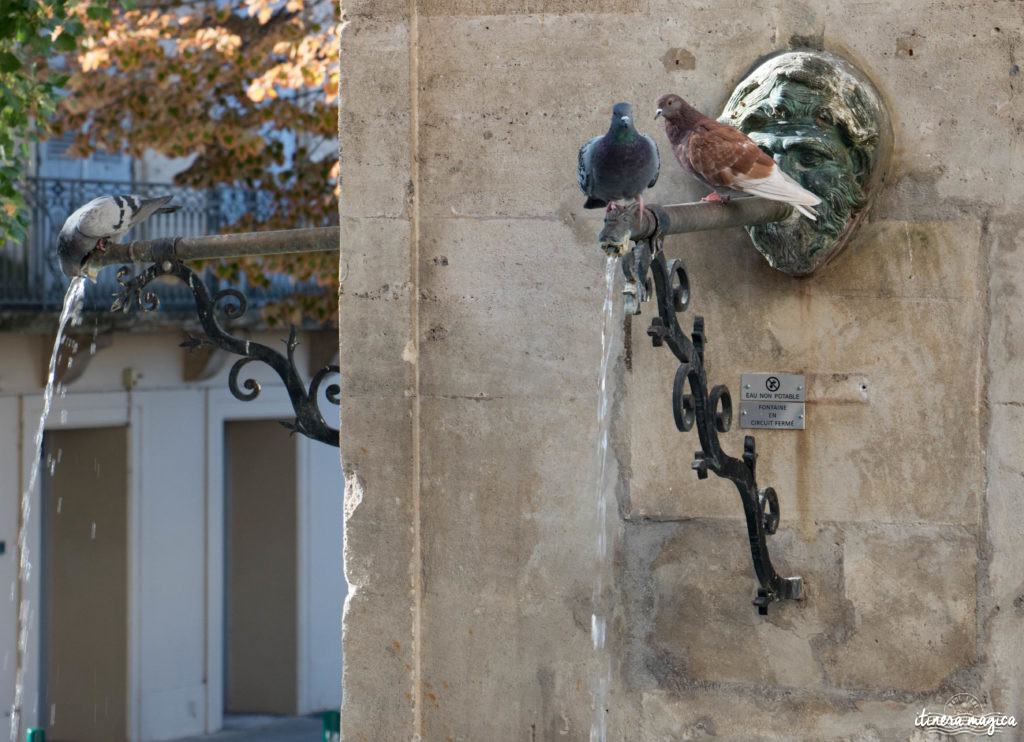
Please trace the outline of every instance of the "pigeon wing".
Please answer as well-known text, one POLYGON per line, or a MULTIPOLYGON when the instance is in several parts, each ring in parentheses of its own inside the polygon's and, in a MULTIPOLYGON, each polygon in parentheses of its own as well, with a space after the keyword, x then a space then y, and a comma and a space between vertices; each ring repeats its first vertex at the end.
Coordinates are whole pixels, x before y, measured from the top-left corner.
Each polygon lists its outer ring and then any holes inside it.
POLYGON ((68 219, 69 223, 74 223, 78 233, 86 237, 98 240, 115 234, 123 221, 122 209, 118 205, 114 197, 105 196, 93 200, 81 208, 68 219))
POLYGON ((809 218, 814 219, 814 209, 801 209, 801 206, 812 207, 820 203, 821 199, 803 187, 778 167, 772 158, 764 152, 745 134, 737 129, 718 122, 711 122, 702 130, 695 132, 690 141, 690 156, 694 167, 712 186, 727 187, 764 198, 791 203, 809 218))
POLYGON ((766 178, 775 166, 774 161, 755 144, 747 135, 730 126, 709 120, 706 124, 698 127, 689 140, 689 157, 694 171, 714 187, 728 187, 739 188, 736 181, 766 178))
POLYGON ((145 198, 134 195, 122 196, 130 209, 129 226, 134 226, 143 222, 155 213, 163 213, 169 211, 176 211, 179 207, 164 207, 174 196, 169 195, 152 198, 145 198))
POLYGON ((587 197, 584 208, 590 209, 603 207, 607 205, 607 201, 592 195, 598 187, 593 170, 593 152, 604 137, 598 135, 581 147, 578 156, 578 183, 581 190, 587 197))
POLYGON ((578 155, 578 183, 583 194, 590 197, 593 185, 592 179, 591 158, 593 148, 602 137, 598 136, 591 139, 580 148, 578 155))
POLYGON ((77 223, 77 230, 84 236, 95 239, 120 237, 155 213, 166 210, 176 210, 177 207, 168 207, 164 206, 174 197, 170 195, 150 198, 131 194, 99 197, 82 208, 77 223))
POLYGON ((652 188, 657 182, 660 172, 660 156, 656 142, 650 135, 644 134, 639 135, 647 142, 650 144, 650 150, 653 155, 653 174, 651 180, 646 186, 646 188, 652 188))

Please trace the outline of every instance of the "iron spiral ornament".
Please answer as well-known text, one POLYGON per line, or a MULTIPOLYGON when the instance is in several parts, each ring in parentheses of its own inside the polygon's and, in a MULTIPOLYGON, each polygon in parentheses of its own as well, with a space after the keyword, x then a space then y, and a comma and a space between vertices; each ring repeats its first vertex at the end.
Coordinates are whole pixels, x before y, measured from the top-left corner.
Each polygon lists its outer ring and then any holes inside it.
MULTIPOLYGON (((296 328, 292 325, 284 354, 261 343, 232 336, 217 319, 218 312, 229 320, 242 317, 248 309, 248 301, 242 292, 230 287, 212 294, 198 274, 176 258, 166 257, 147 267, 142 273, 129 280, 130 269, 127 265, 118 270, 117 279, 123 290, 115 294, 111 310, 127 312, 135 306, 145 312, 159 308, 159 298, 145 288, 155 279, 164 276, 175 276, 188 286, 194 298, 199 321, 206 336, 190 336, 180 347, 194 348, 203 345, 211 345, 241 357, 233 365, 229 373, 228 387, 233 396, 242 401, 251 401, 259 396, 262 386, 252 377, 239 381, 243 368, 253 361, 265 363, 278 374, 285 386, 295 413, 294 421, 280 423, 291 431, 330 445, 339 446, 339 430, 326 422, 320 410, 321 388, 326 378, 340 371, 335 364, 324 366, 315 374, 307 387, 296 368, 294 352, 298 344, 296 328)), ((340 386, 331 383, 323 389, 323 397, 329 404, 338 405, 340 401, 340 386)))
POLYGON ((760 585, 753 603, 764 616, 771 601, 802 598, 802 577, 780 577, 772 564, 766 537, 776 532, 780 521, 778 494, 770 486, 759 490, 756 478, 757 453, 754 436, 745 436, 741 459, 730 456, 722 448, 718 434, 730 431, 733 416, 732 398, 726 385, 715 385, 709 389, 704 360, 707 342, 704 317, 694 316, 692 333, 687 336, 679 325, 678 314, 686 310, 690 299, 690 284, 684 264, 680 259, 667 259, 663 250, 663 236, 659 233, 636 243, 622 258, 622 268, 626 278, 626 311, 638 316, 644 301, 655 296, 658 311, 647 331, 654 347, 667 346, 680 362, 672 384, 672 412, 677 429, 684 433, 696 428, 701 448, 695 452, 691 466, 701 480, 707 478, 709 472, 734 482, 742 500, 754 570, 760 585))

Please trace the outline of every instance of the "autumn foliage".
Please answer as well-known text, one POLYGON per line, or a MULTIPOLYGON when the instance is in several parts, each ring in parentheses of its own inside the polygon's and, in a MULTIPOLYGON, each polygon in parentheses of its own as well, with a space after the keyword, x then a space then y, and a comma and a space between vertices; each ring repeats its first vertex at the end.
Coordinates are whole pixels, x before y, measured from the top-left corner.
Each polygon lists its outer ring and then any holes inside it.
MULTIPOLYGON (((0 0, 0 248, 9 240, 18 243, 25 239, 29 225, 27 203, 19 186, 30 162, 29 143, 45 135, 47 122, 52 118, 55 106, 67 77, 50 65, 49 60, 56 54, 76 50, 78 37, 85 30, 73 14, 69 14, 68 0, 0 0)), ((106 11, 102 6, 96 9, 90 4, 83 6, 86 15, 106 11)))
MULTIPOLYGON (((331 0, 138 0, 137 7, 97 13, 82 2, 74 11, 86 30, 76 51, 66 54, 68 94, 58 107, 55 132, 75 132, 74 154, 85 155, 97 150, 118 151, 142 158, 148 149, 170 157, 191 157, 189 166, 176 177, 176 184, 201 188, 225 184, 259 190, 268 195, 269 211, 246 215, 231 228, 235 231, 294 228, 337 224, 338 163, 336 154, 340 11, 331 0)), ((252 282, 265 283, 267 271, 284 271, 298 280, 315 280, 328 289, 326 297, 299 297, 267 319, 298 319, 302 313, 324 321, 336 313, 337 254, 307 254, 228 263, 218 268, 223 275, 244 271, 252 282)))

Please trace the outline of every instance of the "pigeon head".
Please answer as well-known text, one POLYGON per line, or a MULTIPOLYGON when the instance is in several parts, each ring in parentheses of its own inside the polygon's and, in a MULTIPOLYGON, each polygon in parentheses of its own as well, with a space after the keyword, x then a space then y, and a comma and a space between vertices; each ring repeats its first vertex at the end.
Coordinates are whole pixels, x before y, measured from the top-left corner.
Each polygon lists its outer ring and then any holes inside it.
POLYGON ((631 139, 635 134, 635 128, 633 122, 633 117, 632 106, 628 103, 621 102, 616 104, 613 108, 613 113, 609 133, 617 134, 620 138, 624 136, 631 139))
POLYGON ((655 119, 662 117, 669 121, 688 124, 693 124, 704 118, 702 114, 678 95, 669 93, 661 96, 656 102, 655 119))
POLYGON ((676 111, 681 110, 683 101, 678 95, 672 94, 664 94, 656 102, 656 109, 655 118, 663 116, 668 117, 676 111))
POLYGON ((623 102, 615 104, 613 111, 612 123, 617 124, 628 123, 632 121, 632 106, 628 103, 623 102))

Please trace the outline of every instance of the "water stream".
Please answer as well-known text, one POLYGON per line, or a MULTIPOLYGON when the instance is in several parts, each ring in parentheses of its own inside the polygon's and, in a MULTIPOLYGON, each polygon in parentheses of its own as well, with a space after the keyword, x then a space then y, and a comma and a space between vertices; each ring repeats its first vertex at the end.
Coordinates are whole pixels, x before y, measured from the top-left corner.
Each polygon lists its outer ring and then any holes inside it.
POLYGON ((607 624, 612 610, 611 588, 612 580, 612 560, 609 553, 614 515, 617 509, 615 489, 618 477, 617 462, 609 450, 611 425, 610 412, 615 393, 614 362, 621 350, 623 341, 621 278, 617 259, 609 257, 606 264, 606 290, 602 334, 602 355, 599 376, 598 434, 595 455, 593 494, 595 501, 596 527, 595 579, 592 600, 591 634, 596 657, 597 667, 592 689, 592 717, 590 735, 590 742, 606 742, 608 722, 608 695, 611 678, 611 658, 606 645, 607 624))
POLYGON ((31 615, 28 586, 32 567, 28 544, 29 527, 33 494, 37 485, 41 464, 41 452, 45 423, 50 411, 55 390, 55 380, 59 351, 67 328, 80 323, 86 279, 78 277, 73 279, 66 293, 55 340, 49 363, 47 381, 43 398, 43 407, 33 441, 35 455, 27 484, 21 495, 17 543, 19 564, 17 593, 12 585, 11 600, 15 600, 16 594, 20 592, 18 619, 17 661, 14 696, 10 717, 10 742, 17 742, 23 713, 24 684, 28 654, 29 631, 31 615))

